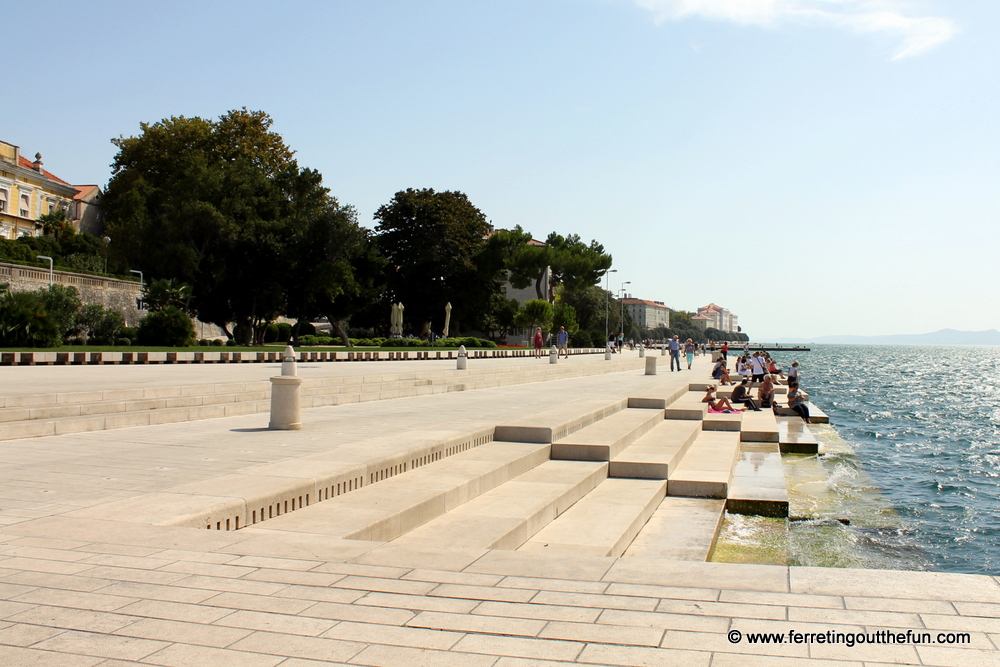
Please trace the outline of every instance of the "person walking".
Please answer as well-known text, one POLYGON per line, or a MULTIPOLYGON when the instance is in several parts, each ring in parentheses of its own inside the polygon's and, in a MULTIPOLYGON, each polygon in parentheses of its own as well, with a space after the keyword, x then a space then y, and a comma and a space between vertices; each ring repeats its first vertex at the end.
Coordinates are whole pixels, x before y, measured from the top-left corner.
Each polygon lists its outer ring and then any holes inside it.
POLYGON ((535 352, 535 358, 541 358, 542 354, 543 338, 540 326, 536 328, 533 339, 533 343, 535 352))
POLYGON ((688 370, 691 370, 693 360, 697 346, 690 337, 685 341, 684 350, 686 356, 687 366, 688 370))
POLYGON ((566 331, 564 326, 561 326, 557 334, 557 340, 558 352, 557 357, 563 355, 568 359, 568 339, 569 335, 566 331))
POLYGON ((670 359, 670 371, 681 371, 680 352, 680 344, 678 335, 674 335, 672 339, 668 343, 670 359))

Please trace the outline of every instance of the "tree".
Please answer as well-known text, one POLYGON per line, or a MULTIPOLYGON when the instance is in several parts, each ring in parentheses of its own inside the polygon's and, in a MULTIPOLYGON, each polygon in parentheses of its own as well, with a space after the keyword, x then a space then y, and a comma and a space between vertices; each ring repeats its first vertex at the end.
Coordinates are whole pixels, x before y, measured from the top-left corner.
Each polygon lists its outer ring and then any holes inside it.
POLYGON ((499 275, 485 282, 476 261, 485 246, 490 227, 484 214, 461 192, 407 189, 396 193, 390 203, 380 207, 375 214, 377 244, 387 263, 388 296, 391 302, 403 302, 409 320, 420 324, 438 319, 443 323, 445 303, 451 302, 453 307, 451 326, 456 333, 460 331, 462 320, 478 309, 488 309, 491 293, 499 289, 499 275))
POLYGON ((552 325, 554 315, 552 306, 547 300, 541 299, 527 301, 515 317, 515 323, 518 327, 526 329, 533 329, 536 327, 541 327, 543 331, 549 331, 552 325))
POLYGON ((161 310, 168 306, 173 306, 184 310, 191 297, 191 286, 180 282, 174 278, 168 279, 155 279, 146 284, 143 296, 143 305, 146 310, 151 311, 161 310))
POLYGON ((39 290, 41 306, 54 323, 59 331, 61 339, 65 340, 77 334, 79 329, 77 320, 81 309, 81 301, 76 287, 53 284, 46 289, 39 290))
POLYGON ((58 325, 45 311, 40 291, 30 292, 19 292, 5 291, 0 297, 0 344, 15 347, 52 347, 61 343, 58 325))
POLYGON ((564 327, 568 334, 575 334, 580 328, 576 318, 576 311, 572 306, 564 302, 558 302, 554 309, 553 322, 553 328, 564 327))
POLYGON ((612 293, 595 286, 577 291, 563 290, 560 294, 561 301, 574 308, 577 321, 582 329, 605 332, 606 318, 608 330, 614 332, 632 329, 630 315, 625 311, 626 327, 622 327, 622 309, 612 293))
POLYGON ((612 264, 612 258, 596 240, 592 240, 589 245, 582 242, 579 236, 574 234, 564 237, 552 231, 547 238, 543 246, 525 244, 512 257, 509 264, 511 273, 510 282, 515 288, 522 289, 534 282, 538 299, 548 299, 549 295, 542 293, 542 283, 547 270, 551 271, 550 287, 554 288, 561 285, 570 291, 577 291, 597 285, 612 264))
POLYGON ((259 343, 268 323, 285 310, 288 272, 285 249, 303 223, 324 210, 329 197, 317 172, 300 167, 281 137, 270 129, 273 121, 265 112, 243 109, 228 112, 217 120, 175 117, 142 126, 140 135, 112 140, 119 151, 112 166, 113 172, 104 201, 109 232, 116 242, 111 246, 116 260, 156 278, 175 278, 193 286, 193 296, 188 306, 201 320, 215 323, 228 332, 228 322, 236 322, 259 343))
POLYGON ((371 232, 358 225, 356 212, 351 206, 342 206, 333 198, 328 198, 322 212, 303 222, 294 240, 286 249, 285 263, 289 268, 288 290, 286 297, 288 304, 288 314, 301 319, 309 319, 321 316, 327 317, 333 331, 348 348, 352 345, 345 329, 346 322, 367 304, 380 301, 384 291, 384 275, 385 261, 379 254, 371 232))

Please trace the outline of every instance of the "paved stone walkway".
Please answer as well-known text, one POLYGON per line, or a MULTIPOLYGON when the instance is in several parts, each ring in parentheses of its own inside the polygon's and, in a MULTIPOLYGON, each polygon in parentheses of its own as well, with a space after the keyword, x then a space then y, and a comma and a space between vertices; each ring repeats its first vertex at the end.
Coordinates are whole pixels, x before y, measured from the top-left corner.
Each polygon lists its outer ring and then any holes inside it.
MULTIPOLYGON (((378 441, 406 446, 409 438, 435 433, 457 437, 585 398, 616 398, 652 388, 665 392, 707 374, 701 359, 695 372, 642 377, 638 359, 633 372, 306 410, 302 432, 264 432, 265 414, 0 443, 0 666, 119 666, 140 664, 174 666, 467 665, 501 667, 578 664, 603 665, 754 666, 923 664, 975 666, 1000 664, 1000 581, 990 576, 720 564, 641 558, 580 557, 502 550, 412 547, 278 531, 219 531, 159 525, 98 509, 111 501, 126 506, 162 489, 221 478, 378 441), (886 644, 789 643, 789 633, 901 633, 930 634, 931 642, 886 644), (785 643, 751 644, 750 633, 780 633, 785 643), (968 644, 938 644, 938 633, 968 633, 968 644)), ((85 383, 90 368, 51 369, 50 383, 85 383)), ((397 362, 408 368, 437 362, 397 362)), ((148 367, 137 369, 157 375, 164 368, 148 367)), ((367 364, 329 364, 349 369, 367 364)))

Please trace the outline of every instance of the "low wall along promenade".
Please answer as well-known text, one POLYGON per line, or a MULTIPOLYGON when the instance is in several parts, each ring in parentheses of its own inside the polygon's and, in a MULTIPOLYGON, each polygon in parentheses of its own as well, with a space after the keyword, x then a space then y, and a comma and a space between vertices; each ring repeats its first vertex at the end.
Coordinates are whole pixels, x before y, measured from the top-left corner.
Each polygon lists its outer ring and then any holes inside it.
MULTIPOLYGON (((126 326, 136 327, 142 313, 137 308, 137 302, 141 297, 141 285, 136 281, 104 277, 59 270, 53 270, 51 277, 52 283, 76 288, 80 294, 81 301, 85 304, 97 304, 122 313, 126 326)), ((47 287, 50 283, 50 272, 44 268, 37 268, 8 263, 0 263, 0 283, 7 283, 11 291, 33 291, 47 287)))

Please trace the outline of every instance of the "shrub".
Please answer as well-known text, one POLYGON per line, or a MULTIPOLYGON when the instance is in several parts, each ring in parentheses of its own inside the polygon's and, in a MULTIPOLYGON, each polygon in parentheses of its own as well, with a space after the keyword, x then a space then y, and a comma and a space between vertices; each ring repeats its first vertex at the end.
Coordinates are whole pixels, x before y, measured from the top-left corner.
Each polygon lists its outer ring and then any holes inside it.
POLYGON ((152 346, 183 347, 189 345, 194 338, 194 330, 193 325, 189 317, 175 306, 168 306, 160 310, 148 313, 140 322, 138 339, 141 344, 152 346))
POLYGON ((607 338, 603 332, 595 330, 590 330, 591 340, 591 346, 598 348, 605 348, 607 344, 607 338))
POLYGON ((336 343, 336 339, 328 336, 317 336, 317 345, 332 345, 336 343))
POLYGON ((124 337, 116 339, 115 344, 118 346, 131 346, 131 339, 124 337))
POLYGON ((220 339, 212 339, 210 343, 211 343, 211 346, 223 346, 224 344, 222 340, 220 339))
POLYGON ((211 345, 211 341, 207 339, 200 339, 197 344, 200 346, 207 346, 211 345))
POLYGON ((593 343, 591 333, 585 330, 580 330, 570 336, 570 344, 572 347, 583 348, 588 348, 593 347, 593 343))
POLYGON ((225 346, 230 347, 234 347, 238 345, 238 344, 235 339, 229 339, 225 341, 225 346))
POLYGON ((70 339, 69 344, 75 346, 82 346, 87 345, 87 339, 82 336, 78 336, 70 339))
MULTIPOLYGON (((300 339, 305 335, 316 336, 317 332, 315 326, 310 322, 306 320, 300 320, 296 322, 297 333, 300 339)), ((289 332, 293 328, 289 324, 289 332)))
POLYGON ((308 346, 313 346, 317 344, 317 337, 314 335, 308 335, 308 334, 299 337, 298 341, 299 345, 308 346))
POLYGON ((138 329, 131 327, 123 327, 121 334, 122 337, 126 337, 133 341, 137 340, 138 333, 138 329))
POLYGON ((56 325, 63 339, 69 338, 78 332, 78 319, 81 303, 77 289, 71 286, 51 285, 49 287, 38 291, 42 307, 56 325))
POLYGON ((60 332, 55 320, 45 312, 41 296, 38 292, 5 292, 0 300, 0 343, 16 347, 55 347, 61 342, 60 332))

